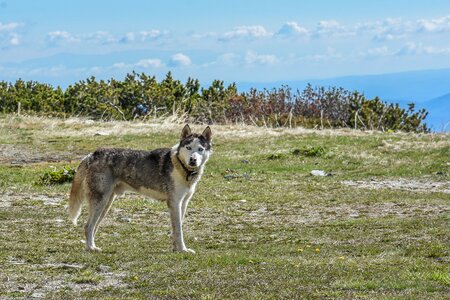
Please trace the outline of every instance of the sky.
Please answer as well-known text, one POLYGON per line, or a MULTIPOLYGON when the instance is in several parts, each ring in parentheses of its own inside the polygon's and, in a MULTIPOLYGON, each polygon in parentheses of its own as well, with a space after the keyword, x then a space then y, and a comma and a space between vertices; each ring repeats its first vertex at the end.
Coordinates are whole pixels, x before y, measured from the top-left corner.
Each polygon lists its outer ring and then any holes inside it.
POLYGON ((63 86, 94 76, 101 79, 121 79, 131 71, 142 72, 162 79, 169 70, 176 79, 198 78, 203 84, 218 79, 228 82, 261 82, 303 80, 353 75, 380 74, 416 70, 450 68, 450 0, 409 1, 399 0, 358 1, 354 0, 328 1, 324 0, 306 1, 229 0, 225 1, 199 0, 140 1, 136 0, 119 1, 55 0, 0 0, 0 80, 13 81, 18 78, 41 81, 63 86))

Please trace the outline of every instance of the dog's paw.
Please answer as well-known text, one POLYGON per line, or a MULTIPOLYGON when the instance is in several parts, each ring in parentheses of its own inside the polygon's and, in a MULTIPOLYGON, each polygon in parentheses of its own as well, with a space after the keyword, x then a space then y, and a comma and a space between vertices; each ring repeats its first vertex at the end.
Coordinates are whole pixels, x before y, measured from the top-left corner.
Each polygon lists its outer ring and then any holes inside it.
POLYGON ((187 253, 195 254, 196 252, 194 250, 187 248, 184 248, 180 249, 173 249, 174 252, 187 253))
POLYGON ((87 251, 94 252, 101 252, 102 250, 101 248, 94 246, 87 246, 86 249, 87 251))

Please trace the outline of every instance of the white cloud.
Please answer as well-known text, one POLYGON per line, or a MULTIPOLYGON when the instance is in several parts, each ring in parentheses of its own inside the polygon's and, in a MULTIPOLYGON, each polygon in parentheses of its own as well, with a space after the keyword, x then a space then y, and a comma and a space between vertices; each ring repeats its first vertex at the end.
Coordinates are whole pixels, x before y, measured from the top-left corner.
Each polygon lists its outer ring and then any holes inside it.
POLYGON ((96 43, 105 44, 114 43, 116 40, 113 35, 107 32, 103 31, 99 31, 90 33, 80 34, 73 34, 69 32, 60 30, 59 31, 55 31, 47 33, 47 41, 52 44, 76 43, 85 42, 92 42, 96 43))
POLYGON ((265 27, 258 25, 254 25, 256 26, 239 26, 234 29, 234 30, 224 33, 222 37, 219 39, 225 41, 234 39, 251 38, 259 38, 272 36, 272 33, 271 33, 264 28, 265 27))
POLYGON ((61 30, 49 32, 47 35, 47 41, 54 44, 59 43, 74 43, 89 42, 101 44, 105 45, 109 44, 122 43, 126 44, 129 43, 133 43, 144 42, 156 39, 167 34, 167 32, 163 32, 155 29, 155 30, 144 31, 136 32, 129 32, 122 36, 114 35, 106 31, 99 31, 87 33, 79 34, 73 34, 69 32, 61 30))
POLYGON ((426 19, 422 19, 410 21, 411 20, 403 20, 399 18, 395 19, 387 19, 382 21, 368 22, 356 25, 353 29, 357 34, 361 35, 370 34, 374 40, 385 42, 400 39, 404 39, 411 35, 435 33, 441 33, 450 32, 450 16, 445 16, 445 17, 426 19))
POLYGON ((139 34, 142 41, 144 41, 150 39, 154 39, 160 37, 162 34, 163 33, 159 30, 151 30, 149 31, 141 31, 139 34))
POLYGON ((374 22, 370 22, 363 24, 358 24, 355 29, 358 34, 362 36, 367 35, 371 36, 373 40, 381 42, 391 41, 406 38, 408 34, 414 33, 414 22, 406 21, 401 20, 403 19, 386 19, 386 20, 374 22))
POLYGON ((345 33, 348 34, 349 30, 345 27, 335 20, 322 20, 318 23, 317 27, 314 32, 314 35, 318 36, 329 35, 341 34, 345 33))
POLYGON ((364 52, 361 52, 360 55, 364 57, 373 58, 389 56, 393 54, 393 52, 389 50, 390 49, 386 46, 381 46, 383 47, 377 47, 369 49, 364 52))
POLYGON ((253 51, 247 51, 245 58, 245 60, 246 64, 253 65, 273 65, 278 64, 279 60, 276 56, 272 55, 263 54, 263 55, 257 53, 253 51))
POLYGON ((72 43, 76 42, 80 42, 80 38, 66 31, 52 31, 54 32, 49 32, 47 35, 47 39, 50 43, 67 42, 72 43))
POLYGON ((443 54, 448 55, 446 54, 450 54, 450 47, 438 47, 428 46, 423 48, 425 54, 436 55, 443 54))
POLYGON ((442 17, 433 19, 421 19, 416 22, 417 24, 417 30, 423 32, 434 33, 445 32, 450 31, 450 16, 444 16, 446 17, 442 17))
POLYGON ((15 22, 11 22, 9 23, 0 23, 0 32, 10 32, 15 30, 22 26, 22 24, 20 23, 15 22))
POLYGON ((159 68, 164 67, 164 63, 159 59, 155 59, 153 58, 151 59, 142 59, 138 61, 139 62, 133 64, 129 64, 122 62, 114 63, 111 67, 111 68, 116 69, 122 69, 138 67, 139 68, 159 68))
POLYGON ((15 22, 11 22, 9 23, 0 23, 0 46, 7 46, 5 47, 14 46, 18 46, 20 43, 20 36, 17 32, 23 25, 20 23, 15 22))
POLYGON ((444 54, 446 55, 450 54, 450 47, 445 47, 425 46, 420 43, 415 43, 411 42, 413 43, 408 43, 395 53, 395 55, 399 56, 418 55, 440 55, 444 54))
POLYGON ((144 41, 152 40, 156 39, 162 36, 164 33, 159 30, 153 29, 155 30, 136 32, 129 32, 119 39, 120 42, 123 43, 146 42, 144 41))
POLYGON ((128 43, 133 42, 136 40, 136 34, 133 32, 129 32, 125 34, 120 40, 120 42, 124 43, 128 43))
POLYGON ((295 22, 287 22, 278 30, 277 35, 289 37, 287 36, 304 36, 308 35, 309 31, 305 28, 300 26, 295 22))
MULTIPOLYGON (((137 63, 135 65, 136 67, 149 68, 159 68, 164 66, 164 65, 160 59, 142 59, 137 63)), ((190 61, 189 59, 189 63, 190 65, 190 61)))
POLYGON ((191 59, 186 55, 182 53, 178 53, 173 55, 172 54, 169 64, 173 67, 183 67, 191 65, 191 59))
POLYGON ((83 40, 96 42, 102 44, 106 44, 115 43, 117 40, 113 35, 108 32, 104 31, 96 31, 98 32, 89 33, 81 35, 79 38, 83 40))
POLYGON ((9 42, 9 44, 13 46, 16 46, 20 44, 20 42, 19 35, 15 33, 11 33, 9 39, 10 37, 9 42))

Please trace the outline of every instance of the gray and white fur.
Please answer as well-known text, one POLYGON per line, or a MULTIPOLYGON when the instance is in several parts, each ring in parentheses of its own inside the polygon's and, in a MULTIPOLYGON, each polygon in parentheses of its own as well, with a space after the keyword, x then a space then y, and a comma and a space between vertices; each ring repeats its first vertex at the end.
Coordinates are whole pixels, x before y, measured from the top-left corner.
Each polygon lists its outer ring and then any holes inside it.
POLYGON ((86 249, 93 251, 102 251, 95 245, 95 235, 102 220, 107 213, 116 197, 121 195, 126 191, 130 191, 145 195, 157 200, 166 201, 171 219, 173 251, 196 253, 185 246, 182 226, 188 204, 203 173, 205 165, 212 152, 211 145, 212 132, 208 126, 201 135, 193 133, 187 124, 182 130, 180 142, 172 148, 163 148, 147 151, 113 148, 101 148, 90 154, 81 161, 72 184, 69 202, 69 212, 70 218, 75 225, 80 214, 82 202, 86 199, 89 205, 88 221, 85 225, 86 249))

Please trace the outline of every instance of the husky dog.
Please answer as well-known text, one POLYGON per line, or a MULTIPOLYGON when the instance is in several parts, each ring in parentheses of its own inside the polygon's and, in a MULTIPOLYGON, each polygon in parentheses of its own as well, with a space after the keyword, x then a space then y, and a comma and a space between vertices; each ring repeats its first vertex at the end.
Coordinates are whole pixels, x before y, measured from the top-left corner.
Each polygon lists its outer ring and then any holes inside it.
POLYGON ((186 247, 183 238, 182 224, 186 213, 187 206, 203 173, 205 164, 211 155, 211 144, 212 132, 208 126, 201 135, 192 132, 188 124, 182 130, 180 143, 171 148, 163 148, 150 151, 144 151, 113 148, 109 149, 103 148, 98 149, 84 158, 79 165, 72 185, 69 202, 69 212, 70 218, 75 225, 80 214, 82 201, 86 199, 89 205, 89 213, 87 222, 85 226, 86 244, 87 249, 93 251, 102 251, 95 244, 94 238, 100 223, 110 208, 116 196, 120 196, 126 191, 133 191, 167 203, 170 215, 172 230, 173 251, 196 253, 186 247))

